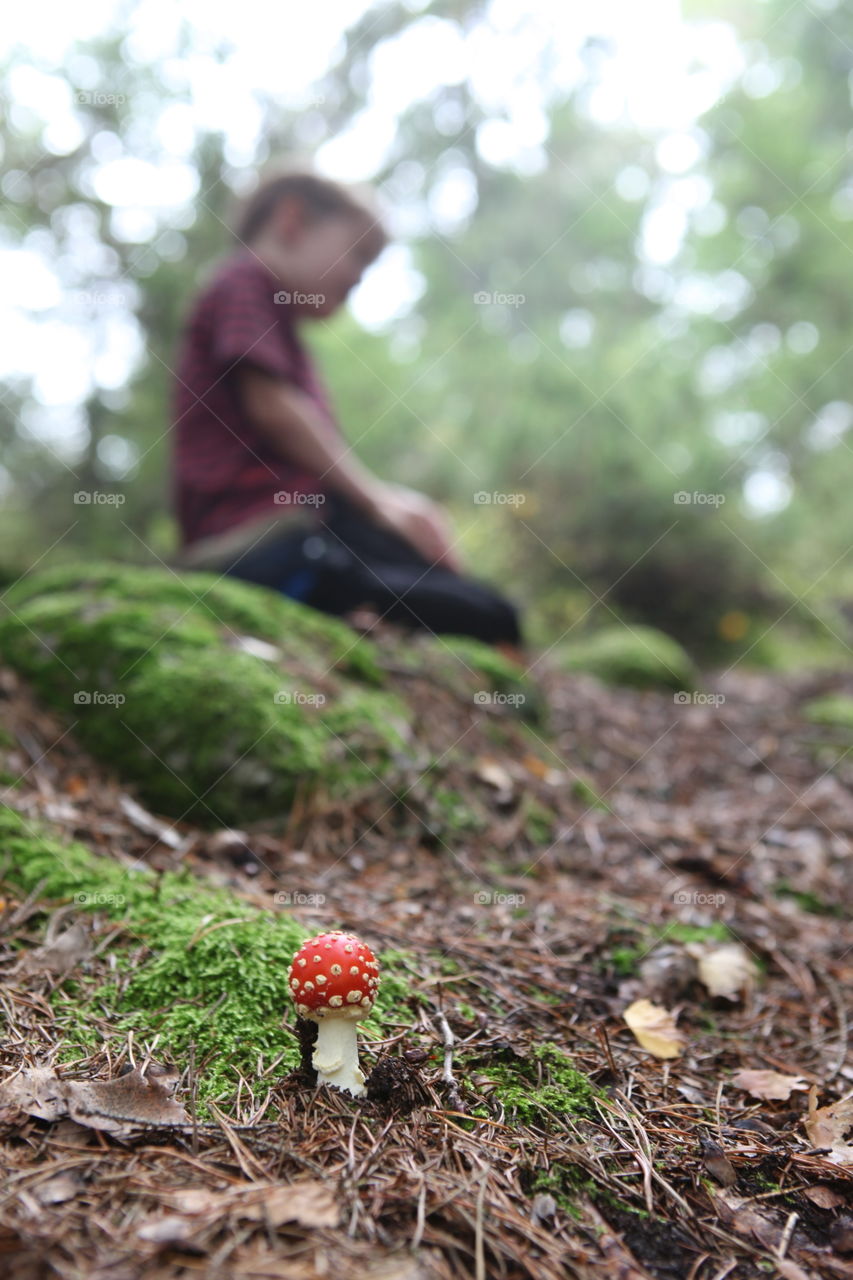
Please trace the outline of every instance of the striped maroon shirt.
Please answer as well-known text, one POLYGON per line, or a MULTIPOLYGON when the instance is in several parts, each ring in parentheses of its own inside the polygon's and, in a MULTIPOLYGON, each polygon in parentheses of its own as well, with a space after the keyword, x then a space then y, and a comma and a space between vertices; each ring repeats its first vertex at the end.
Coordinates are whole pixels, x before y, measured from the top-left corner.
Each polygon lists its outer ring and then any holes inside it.
POLYGON ((315 511, 317 506, 306 507, 304 495, 326 493, 321 478, 288 462, 251 422, 241 402, 237 373, 246 362, 303 390, 336 428, 340 429, 310 356, 300 339, 289 306, 274 301, 283 286, 267 267, 250 251, 243 247, 223 261, 192 304, 181 343, 173 395, 172 496, 184 546, 206 536, 222 532, 264 515, 283 516, 289 507, 315 511))

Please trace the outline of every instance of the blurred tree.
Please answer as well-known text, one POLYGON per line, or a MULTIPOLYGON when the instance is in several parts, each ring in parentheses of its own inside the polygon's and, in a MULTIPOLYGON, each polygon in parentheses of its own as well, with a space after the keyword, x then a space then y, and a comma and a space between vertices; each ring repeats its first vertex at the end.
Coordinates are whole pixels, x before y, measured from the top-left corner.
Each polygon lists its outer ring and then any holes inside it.
MULTIPOLYGON (((463 547, 479 570, 517 583, 550 632, 613 609, 664 626, 705 653, 735 653, 789 606, 774 597, 826 577, 829 594, 841 590, 852 521, 847 499, 852 411, 846 384, 850 295, 845 274, 853 220, 853 180, 849 167, 851 15, 846 8, 775 1, 746 9, 723 0, 691 8, 694 19, 726 18, 741 31, 744 70, 732 90, 693 130, 697 158, 681 173, 662 166, 659 138, 594 120, 587 106, 610 56, 599 40, 582 51, 582 75, 571 94, 553 89, 552 53, 544 39, 520 72, 519 94, 540 85, 541 134, 515 162, 485 159, 502 113, 483 104, 467 77, 440 86, 403 112, 375 183, 405 234, 423 290, 415 304, 378 332, 362 330, 348 313, 307 328, 347 430, 363 457, 384 475, 429 488, 452 505, 463 547), (662 209, 686 208, 684 240, 668 261, 649 254, 649 228, 662 209)), ((166 111, 192 101, 179 61, 195 37, 187 25, 168 69, 141 64, 118 32, 77 50, 56 73, 70 85, 82 138, 64 151, 46 141, 36 113, 11 111, 0 229, 4 244, 29 248, 49 260, 65 291, 56 318, 73 321, 96 342, 89 392, 65 435, 23 379, 8 385, 0 417, 3 464, 15 490, 0 521, 7 555, 105 553, 136 559, 167 558, 175 540, 167 503, 169 400, 180 324, 198 284, 231 244, 226 224, 233 195, 246 176, 223 135, 195 129, 183 151, 173 143, 166 111), (183 164, 195 178, 185 206, 135 219, 109 201, 98 176, 107 160, 183 164), (131 381, 116 387, 104 357, 119 331, 140 350, 131 381), (74 504, 75 492, 92 489, 121 496, 122 506, 74 504)), ((491 14, 487 0, 408 1, 374 6, 348 30, 311 106, 298 113, 259 93, 263 124, 254 164, 290 152, 307 154, 351 127, 366 106, 376 54, 437 27, 470 36, 491 14)), ((4 96, 11 101, 11 63, 2 73, 4 96)))

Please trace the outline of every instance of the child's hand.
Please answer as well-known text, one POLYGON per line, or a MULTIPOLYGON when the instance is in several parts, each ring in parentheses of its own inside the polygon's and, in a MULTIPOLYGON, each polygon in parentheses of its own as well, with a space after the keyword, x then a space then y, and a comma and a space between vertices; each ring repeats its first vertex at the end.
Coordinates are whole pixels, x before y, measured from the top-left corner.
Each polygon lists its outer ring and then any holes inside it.
POLYGON ((441 508, 424 494, 399 485, 383 485, 375 502, 374 514, 377 523, 392 530, 405 539, 428 561, 458 572, 462 570, 461 562, 452 545, 450 526, 441 508))

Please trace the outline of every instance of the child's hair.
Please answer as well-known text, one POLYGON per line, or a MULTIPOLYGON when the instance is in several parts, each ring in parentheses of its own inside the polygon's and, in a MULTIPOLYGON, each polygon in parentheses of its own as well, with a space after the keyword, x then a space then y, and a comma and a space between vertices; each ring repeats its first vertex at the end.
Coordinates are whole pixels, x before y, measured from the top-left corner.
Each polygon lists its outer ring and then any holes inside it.
POLYGON ((235 238, 244 243, 250 243, 266 224, 281 199, 287 196, 296 196, 302 201, 309 214, 316 218, 342 214, 367 218, 382 240, 386 241, 388 237, 371 194, 367 189, 347 186, 316 174, 305 168, 279 168, 276 172, 262 179, 255 188, 243 201, 234 220, 235 238))

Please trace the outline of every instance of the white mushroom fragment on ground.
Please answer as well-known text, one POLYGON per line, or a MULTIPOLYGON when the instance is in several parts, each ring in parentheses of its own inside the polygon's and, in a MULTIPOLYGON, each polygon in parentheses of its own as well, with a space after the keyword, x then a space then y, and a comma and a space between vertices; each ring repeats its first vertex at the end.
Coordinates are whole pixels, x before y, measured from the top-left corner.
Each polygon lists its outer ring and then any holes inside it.
POLYGON ((336 930, 318 935, 306 942, 294 956, 289 973, 289 986, 300 1018, 317 1022, 318 1030, 312 1061, 318 1075, 318 1083, 327 1083, 357 1096, 365 1092, 363 1075, 359 1068, 356 1024, 370 1013, 380 982, 378 962, 369 947, 355 935, 336 930))

